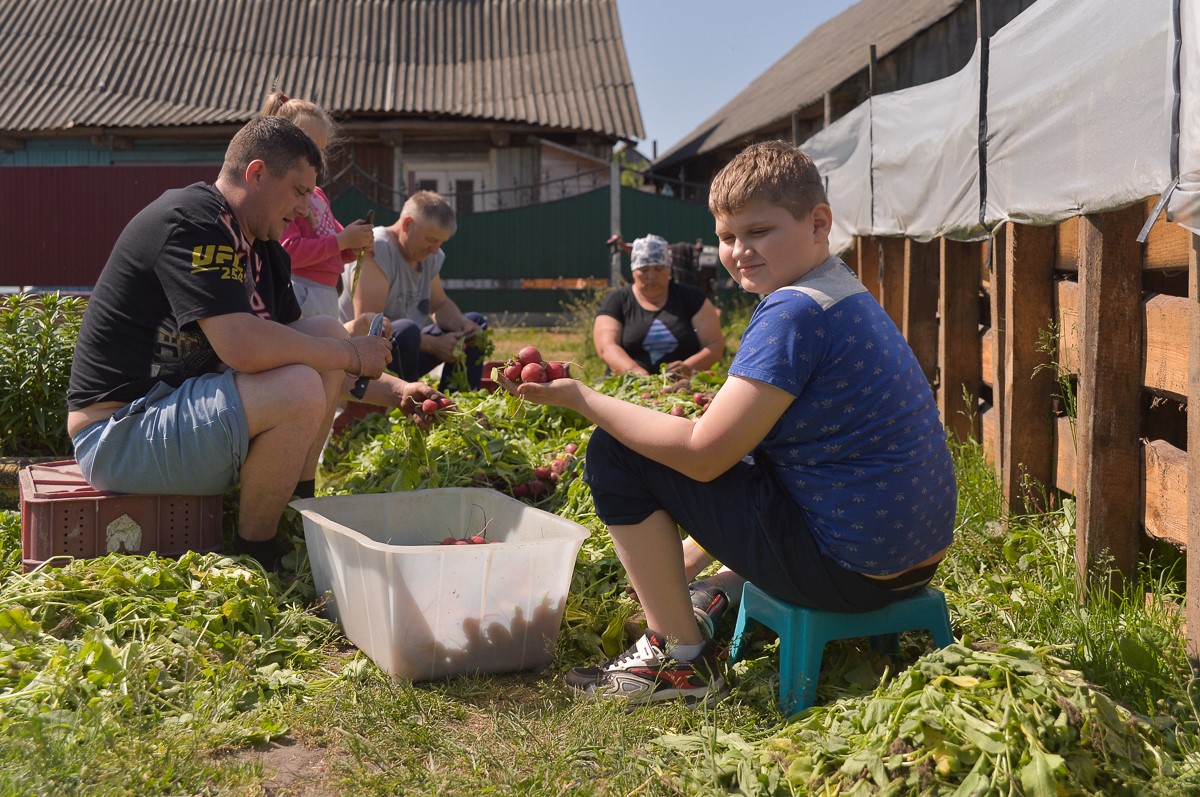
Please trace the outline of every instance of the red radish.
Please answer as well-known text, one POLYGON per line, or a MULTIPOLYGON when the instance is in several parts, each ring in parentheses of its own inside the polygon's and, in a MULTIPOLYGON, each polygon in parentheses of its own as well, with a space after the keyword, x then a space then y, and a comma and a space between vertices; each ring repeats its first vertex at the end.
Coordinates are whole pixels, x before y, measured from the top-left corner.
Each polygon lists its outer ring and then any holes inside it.
POLYGON ((438 402, 439 409, 445 409, 454 406, 454 401, 448 397, 442 396, 437 400, 438 402))
POLYGON ((439 407, 438 402, 433 399, 427 399, 422 402, 421 409, 422 412, 427 415, 433 415, 438 411, 439 407))
POLYGON ((520 364, 526 366, 532 363, 536 363, 540 364, 543 360, 540 352, 535 346, 526 346, 519 351, 518 356, 518 360, 520 364))
POLYGON ((487 544, 488 540, 484 537, 480 535, 474 535, 468 538, 469 544, 487 544))
POLYGON ((566 462, 562 458, 553 460, 549 469, 552 474, 562 474, 566 468, 566 462))
POLYGON ((530 486, 526 483, 519 483, 512 488, 512 495, 517 498, 521 498, 530 494, 530 486))
POLYGON ((514 363, 507 366, 503 369, 503 374, 506 379, 515 382, 521 381, 522 365, 519 363, 514 363))
POLYGON ((457 544, 458 540, 452 536, 448 536, 441 541, 440 545, 453 545, 457 544))
POLYGON ((570 442, 565 445, 564 449, 566 453, 571 455, 575 454, 578 450, 578 446, 575 442, 570 442))
POLYGON ((548 381, 552 381, 568 377, 566 367, 562 362, 556 361, 551 361, 546 364, 546 373, 548 381))
POLYGON ((460 539, 455 541, 455 545, 466 545, 470 544, 468 540, 464 539, 460 539))
POLYGON ((675 404, 670 409, 669 413, 673 416, 682 417, 686 417, 686 412, 681 405, 675 404))
POLYGON ((534 474, 536 479, 545 480, 549 478, 551 474, 551 468, 544 466, 539 466, 534 468, 534 474))
POLYGON ((652 394, 648 392, 643 392, 640 397, 644 400, 648 400, 652 398, 652 394))
POLYGON ((694 394, 693 400, 696 404, 700 406, 704 406, 708 403, 710 399, 707 393, 698 392, 694 394))
POLYGON ((524 365, 521 371, 521 382, 543 383, 547 381, 546 371, 540 363, 536 362, 524 365))
POLYGON ((548 488, 545 482, 536 478, 528 481, 528 487, 529 493, 533 496, 539 496, 546 492, 548 488))

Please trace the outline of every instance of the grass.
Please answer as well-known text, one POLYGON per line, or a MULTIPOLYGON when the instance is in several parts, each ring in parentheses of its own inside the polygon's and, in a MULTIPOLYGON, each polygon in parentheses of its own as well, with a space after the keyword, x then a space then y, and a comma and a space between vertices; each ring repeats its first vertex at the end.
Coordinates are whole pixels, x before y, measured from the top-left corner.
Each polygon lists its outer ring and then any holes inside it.
MULTIPOLYGON (((561 672, 582 659, 565 645, 548 672, 457 678, 419 685, 389 678, 341 638, 327 622, 303 613, 312 592, 304 568, 291 585, 218 557, 196 559, 180 570, 160 559, 112 558, 28 576, 19 574, 19 521, 9 512, 0 521, 0 795, 504 795, 664 795, 726 793, 813 793, 786 781, 789 764, 806 749, 838 747, 820 723, 849 718, 926 651, 923 636, 904 635, 898 661, 872 651, 862 640, 834 643, 826 652, 816 709, 789 722, 779 715, 775 701, 777 654, 768 634, 756 639, 729 701, 693 713, 675 704, 636 709, 573 700, 561 686, 561 672), (804 744, 786 747, 800 733, 804 744)), ((965 644, 985 648, 1024 642, 1045 648, 1131 711, 1174 769, 1169 776, 1136 781, 1113 793, 1200 794, 1200 727, 1178 609, 1184 599, 1181 557, 1147 555, 1140 578, 1116 595, 1099 572, 1082 604, 1076 599, 1073 504, 1039 516, 1006 517, 994 475, 973 442, 954 446, 960 494, 957 540, 936 580, 949 599, 955 632, 965 644)), ((586 308, 560 330, 496 329, 498 356, 530 343, 588 369, 586 308)), ((732 343, 749 314, 744 306, 723 314, 732 343)), ((1028 793, 1016 773, 990 793, 1028 793)), ((841 794, 869 794, 870 781, 860 779, 841 794)), ((1085 752, 1102 743, 1098 736, 1078 748, 1085 752)), ((609 602, 627 603, 616 587, 609 602)))

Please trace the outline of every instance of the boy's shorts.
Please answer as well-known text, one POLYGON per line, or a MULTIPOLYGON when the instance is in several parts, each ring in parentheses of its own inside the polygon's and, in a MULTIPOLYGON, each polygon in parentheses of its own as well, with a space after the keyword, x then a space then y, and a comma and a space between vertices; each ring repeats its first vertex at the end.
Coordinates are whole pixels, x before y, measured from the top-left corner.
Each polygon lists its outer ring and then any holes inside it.
POLYGON ((178 389, 162 383, 108 419, 89 425, 72 438, 82 475, 97 489, 136 494, 220 495, 238 483, 240 468, 249 448, 248 425, 231 369, 221 374, 208 374, 186 380, 178 389))
POLYGON ((855 612, 875 610, 920 591, 924 584, 911 588, 888 588, 859 573, 845 569, 821 553, 802 509, 793 501, 768 468, 744 460, 711 482, 699 482, 631 450, 600 429, 596 429, 587 445, 583 477, 591 489, 598 517, 607 525, 635 525, 662 508, 710 555, 767 593, 786 601, 828 611, 855 612))

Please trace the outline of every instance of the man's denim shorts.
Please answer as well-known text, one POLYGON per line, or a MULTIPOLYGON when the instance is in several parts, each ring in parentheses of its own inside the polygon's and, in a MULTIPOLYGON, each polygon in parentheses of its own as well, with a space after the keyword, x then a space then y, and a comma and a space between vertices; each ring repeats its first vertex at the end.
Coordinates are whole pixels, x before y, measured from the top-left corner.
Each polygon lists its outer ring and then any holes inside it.
POLYGON ((88 426, 73 437, 76 458, 84 476, 94 488, 134 494, 220 495, 238 483, 239 472, 249 447, 248 426, 232 370, 219 374, 208 374, 186 380, 178 389, 161 382, 146 395, 118 411, 112 418, 88 426))

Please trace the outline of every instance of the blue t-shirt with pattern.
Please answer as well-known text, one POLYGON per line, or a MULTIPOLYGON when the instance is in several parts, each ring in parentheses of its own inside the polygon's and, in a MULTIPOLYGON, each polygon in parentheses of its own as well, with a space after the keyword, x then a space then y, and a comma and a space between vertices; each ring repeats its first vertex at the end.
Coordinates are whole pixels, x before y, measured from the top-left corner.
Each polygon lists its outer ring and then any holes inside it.
POLYGON ((895 574, 928 558, 951 543, 955 518, 956 486, 952 463, 932 391, 910 347, 886 312, 839 259, 830 258, 791 286, 772 292, 758 304, 728 373, 772 385, 797 397, 755 451, 756 462, 765 461, 806 515, 821 551, 846 569, 873 575, 895 574))

